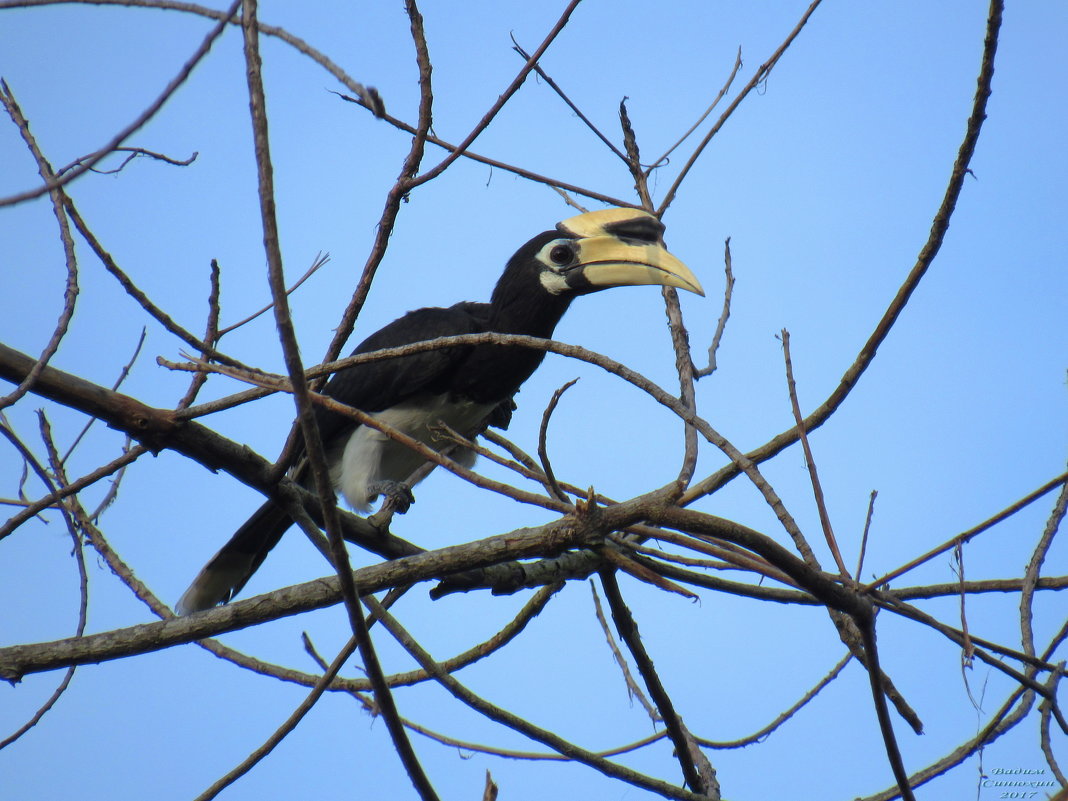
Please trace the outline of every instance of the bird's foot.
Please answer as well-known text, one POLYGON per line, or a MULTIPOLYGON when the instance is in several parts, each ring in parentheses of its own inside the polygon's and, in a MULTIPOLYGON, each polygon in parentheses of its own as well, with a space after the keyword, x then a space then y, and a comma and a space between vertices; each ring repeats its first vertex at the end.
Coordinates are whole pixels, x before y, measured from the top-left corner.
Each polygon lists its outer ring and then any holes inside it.
POLYGON ((379 513, 390 513, 405 514, 415 500, 411 486, 407 483, 389 480, 383 480, 369 485, 368 490, 372 498, 383 495, 385 499, 379 513))

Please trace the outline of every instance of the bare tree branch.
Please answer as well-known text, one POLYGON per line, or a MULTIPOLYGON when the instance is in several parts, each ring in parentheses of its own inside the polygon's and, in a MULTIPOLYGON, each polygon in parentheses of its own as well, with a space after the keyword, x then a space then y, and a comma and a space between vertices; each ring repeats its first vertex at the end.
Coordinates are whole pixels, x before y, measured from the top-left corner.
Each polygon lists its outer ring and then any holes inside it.
POLYGON ((61 188, 91 169, 154 116, 185 81, 198 63, 207 55, 215 41, 220 35, 241 4, 242 0, 234 0, 217 25, 215 25, 196 50, 153 103, 108 142, 91 155, 83 158, 80 165, 67 172, 62 176, 46 179, 42 185, 5 198, 0 198, 0 208, 17 204, 40 196, 48 192, 61 188))
POLYGON ((814 0, 806 10, 795 27, 769 59, 760 66, 749 81, 724 112, 695 149, 669 189, 657 210, 657 215, 662 217, 673 201, 677 192, 692 168, 707 146, 740 104, 756 86, 765 80, 785 52, 804 28, 812 14, 819 5, 822 0, 814 0))
POLYGON ((719 786, 714 771, 695 745, 693 739, 675 710, 670 697, 667 693, 643 644, 635 622, 620 593, 614 570, 606 569, 599 574, 620 637, 626 644, 631 653, 675 747, 675 755, 679 762, 687 784, 703 797, 719 801, 719 786))
MULTIPOLYGON (((70 323, 79 291, 77 261, 66 215, 63 209, 64 195, 58 186, 50 190, 53 211, 58 223, 60 239, 63 247, 67 272, 62 308, 53 333, 34 366, 12 393, 0 398, 0 410, 9 407, 29 391, 40 372, 57 351, 70 323)), ((47 185, 55 180, 55 174, 30 131, 30 127, 6 81, 0 79, 0 101, 18 129, 37 165, 39 173, 47 185)))
MULTIPOLYGON (((873 360, 878 348, 887 336, 940 249, 963 185, 986 114, 986 106, 991 90, 998 31, 1000 27, 1002 3, 992 2, 988 22, 983 54, 973 106, 943 200, 934 218, 929 236, 918 256, 915 264, 852 365, 847 369, 838 386, 824 402, 805 419, 805 430, 811 432, 824 423, 846 398, 873 360)), ((738 475, 742 465, 734 462, 689 488, 682 498, 682 503, 689 503, 703 495, 709 494, 738 475)), ((798 440, 795 428, 779 434, 745 456, 755 464, 764 462, 798 440)), ((818 0, 807 11, 802 24, 817 4, 818 0)))
MULTIPOLYGON (((338 360, 384 261, 401 210, 416 190, 464 158, 551 186, 580 211, 573 195, 665 213, 718 132, 752 90, 760 87, 820 4, 817 0, 709 130, 705 121, 728 93, 741 66, 741 50, 718 96, 685 135, 651 165, 642 166, 638 134, 621 102, 622 146, 613 145, 537 63, 566 25, 579 0, 573 0, 533 55, 516 46, 526 64, 456 146, 435 136, 433 66, 421 15, 413 0, 406 3, 419 95, 415 125, 386 114, 383 98, 300 38, 257 20, 255 0, 244 0, 244 14, 172 0, 85 0, 87 4, 175 10, 210 20, 211 33, 149 108, 102 148, 54 172, 6 83, 0 86, 0 100, 28 146, 40 172, 40 186, 0 202, 11 204, 49 192, 68 269, 55 331, 38 358, 0 344, 0 376, 16 387, 0 404, 18 402, 9 422, 0 410, 0 432, 12 448, 11 518, 0 524, 0 540, 15 532, 32 535, 35 516, 47 524, 58 510, 73 539, 80 581, 78 637, 0 647, 0 678, 16 682, 29 673, 66 669, 57 691, 0 748, 27 732, 57 703, 78 665, 129 657, 191 642, 245 670, 308 688, 304 698, 254 752, 200 796, 211 799, 269 754, 325 693, 350 693, 362 711, 384 715, 396 751, 420 797, 437 798, 408 738, 413 730, 444 746, 509 759, 570 761, 667 798, 719 798, 718 780, 702 748, 735 748, 758 742, 784 725, 855 657, 865 667, 895 784, 865 801, 911 798, 913 790, 955 769, 1026 719, 1038 728, 1037 742, 1051 773, 1064 782, 1053 726, 1068 727, 1057 693, 1065 666, 1056 654, 1068 637, 1051 592, 1068 591, 1068 575, 1042 576, 1068 505, 1067 472, 978 525, 863 586, 861 578, 876 496, 871 493, 854 576, 849 576, 834 536, 807 435, 833 416, 869 366, 938 253, 969 168, 989 98, 1002 4, 991 3, 975 99, 944 195, 915 263, 832 393, 807 417, 800 412, 786 331, 783 340, 794 425, 746 454, 720 433, 716 406, 698 414, 694 381, 712 372, 731 309, 734 280, 729 238, 724 247, 726 287, 705 370, 696 369, 676 292, 663 292, 680 388, 674 392, 620 362, 576 346, 531 337, 491 334, 444 338, 338 360), (64 187, 118 150, 129 154, 116 173, 138 155, 184 162, 120 143, 154 117, 229 24, 243 37, 268 281, 273 312, 286 367, 284 376, 245 365, 218 350, 221 337, 250 319, 221 330, 223 273, 212 260, 203 333, 200 338, 175 321, 189 315, 156 290, 152 299, 103 247, 64 187), (353 365, 442 349, 477 346, 550 352, 587 362, 638 389, 683 424, 682 460, 675 479, 639 476, 648 486, 625 501, 556 479, 548 456, 548 425, 565 386, 556 392, 543 414, 536 453, 521 433, 514 442, 490 431, 465 438, 444 426, 432 428, 446 443, 440 453, 371 415, 316 393, 330 375, 353 365), (356 284, 326 353, 326 364, 304 366, 287 298, 305 279, 286 287, 274 202, 273 167, 259 48, 263 36, 274 37, 329 72, 359 104, 390 126, 379 133, 411 138, 383 205, 356 284), (95 518, 114 499, 124 470, 147 452, 179 452, 207 471, 223 471, 277 503, 327 558, 337 574, 177 619, 105 537, 95 518), (694 715, 666 695, 675 678, 654 666, 617 585, 617 569, 652 587, 708 602, 721 592, 759 602, 811 606, 829 615, 849 653, 821 681, 777 697, 801 699, 746 738, 723 742, 692 734, 683 721, 694 715), (665 729, 608 750, 590 750, 475 694, 456 679, 455 672, 478 661, 488 671, 566 582, 600 573, 623 639, 665 722, 665 729), (535 526, 489 535, 471 530, 468 542, 428 551, 390 533, 390 509, 365 518, 338 510, 313 414, 318 404, 413 450, 425 461, 421 476, 443 466, 473 485, 540 508, 535 526), (173 408, 154 406, 118 390, 134 359, 110 389, 51 367, 74 311, 78 277, 70 222, 143 313, 195 351, 186 364, 157 358, 162 367, 191 374, 173 408), (958 648, 997 671, 997 686, 1011 684, 974 737, 957 736, 928 765, 907 775, 887 700, 918 733, 924 725, 880 667, 875 621, 879 609, 888 610, 911 632, 941 634, 941 654, 958 648), (640 203, 631 203, 470 152, 469 147, 492 127, 533 69, 626 166, 640 203), (539 588, 517 614, 510 613, 480 642, 450 647, 440 663, 386 611, 398 597, 414 604, 424 581, 433 600, 452 592, 490 589, 494 595, 539 588), (345 603, 352 637, 328 666, 308 639, 307 651, 319 667, 308 672, 260 660, 209 638, 340 603, 345 603), (273 463, 205 425, 207 417, 280 392, 291 394, 313 477, 314 493, 285 476, 286 455, 273 463), (542 753, 469 742, 399 715, 390 689, 432 681, 478 714, 548 746, 542 753), (964 545, 1057 488, 1059 495, 1033 548, 1016 536, 1028 567, 986 579, 971 556, 965 576, 964 545), (82 550, 86 544, 159 621, 85 635, 89 578, 82 550), (825 572, 785 501, 797 488, 766 462, 799 439, 810 467, 812 490, 838 572, 825 572), (122 441, 96 427, 92 437, 64 436, 60 448, 42 411, 39 424, 47 458, 38 458, 17 431, 31 395, 74 409, 74 434, 100 420, 127 437, 119 455, 96 444, 122 441), (708 514, 695 504, 744 473, 789 537, 708 514), (687 789, 618 764, 613 757, 670 740, 687 789), (977 616, 976 595, 1019 593, 1020 643, 993 639, 991 622, 977 616), (657 207, 648 179, 698 129, 706 131, 657 207), (958 559, 954 581, 890 589, 890 583, 952 550, 958 559), (385 626, 419 666, 387 676, 378 663, 370 635, 385 626), (447 455, 453 443, 510 470, 502 482, 461 466, 447 455), (253 388, 192 405, 215 376, 228 376, 253 388), (341 676, 341 666, 358 646, 368 673, 341 676), (428 142, 447 151, 435 166, 422 167, 428 142), (698 457, 723 460, 704 440, 727 458, 697 474, 698 457), (921 603, 934 597, 960 601, 960 620, 947 602, 921 603), (388 591, 381 604, 369 595, 388 591)), ((50 5, 60 0, 0 0, 0 10, 50 5)), ((492 800, 499 791, 487 772, 475 791, 492 800)), ((598 474, 582 481, 609 486, 598 474)))
MULTIPOLYGON (((257 0, 243 0, 242 11, 246 66, 259 184, 259 191, 265 250, 277 329, 292 387, 309 468, 321 503, 332 561, 337 573, 353 633, 366 669, 374 687, 376 699, 398 754, 419 796, 426 801, 437 801, 438 796, 411 746, 373 645, 349 564, 348 554, 340 530, 332 481, 308 389, 295 331, 290 317, 276 220, 272 166, 269 146, 266 104, 262 80, 258 33, 256 26, 257 0)), ((414 0, 407 0, 407 7, 412 18, 419 16, 414 0)), ((339 654, 338 669, 343 661, 339 654)), ((315 701, 310 697, 308 707, 315 701)))
POLYGON ((785 328, 780 331, 783 348, 787 382, 792 411, 798 427, 798 434, 805 456, 806 464, 821 524, 827 544, 835 561, 843 580, 849 580, 849 574, 837 544, 827 509, 824 495, 804 423, 797 394, 790 350, 790 334, 785 328))
POLYGON ((717 368, 716 356, 725 330, 725 326, 730 316, 730 310, 735 281, 732 270, 732 261, 730 249, 730 236, 724 242, 724 257, 726 281, 723 306, 708 352, 708 366, 694 371, 694 378, 699 379, 713 373, 717 368))

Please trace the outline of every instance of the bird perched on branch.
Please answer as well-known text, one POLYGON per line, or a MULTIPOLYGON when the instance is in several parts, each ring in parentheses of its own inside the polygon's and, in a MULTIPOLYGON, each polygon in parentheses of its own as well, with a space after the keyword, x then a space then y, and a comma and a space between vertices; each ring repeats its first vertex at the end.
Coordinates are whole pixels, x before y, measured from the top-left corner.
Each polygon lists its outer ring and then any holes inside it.
MULTIPOLYGON (((697 277, 662 245, 663 224, 651 214, 635 209, 613 208, 573 216, 527 242, 509 260, 488 303, 462 302, 447 308, 425 308, 412 311, 368 337, 354 352, 359 354, 447 336, 491 332, 549 338, 574 298, 607 288, 629 285, 664 285, 704 294, 697 277)), ((475 453, 439 438, 435 431, 442 423, 470 439, 489 426, 506 427, 514 405, 511 398, 542 361, 546 352, 529 348, 482 344, 448 347, 356 365, 338 371, 324 387, 323 394, 362 411, 467 466, 474 463, 475 453)), ((403 511, 410 496, 407 483, 426 461, 418 452, 351 418, 316 405, 315 412, 335 487, 354 509, 366 511, 378 495, 388 494, 403 511)), ((268 499, 205 566, 175 606, 180 615, 202 610, 228 601, 242 588, 293 521, 280 505, 268 499)), ((302 483, 309 481, 301 442, 289 450, 291 477, 302 483)))

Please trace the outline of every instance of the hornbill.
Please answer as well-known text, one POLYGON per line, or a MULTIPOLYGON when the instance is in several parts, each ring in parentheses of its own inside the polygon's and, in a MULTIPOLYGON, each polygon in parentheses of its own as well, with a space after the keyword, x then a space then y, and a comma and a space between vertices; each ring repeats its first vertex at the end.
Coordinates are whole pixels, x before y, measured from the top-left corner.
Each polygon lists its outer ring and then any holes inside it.
MULTIPOLYGON (((698 280, 686 266, 667 251, 662 241, 663 225, 656 217, 636 209, 612 208, 574 216, 530 240, 510 258, 488 303, 462 302, 447 308, 425 308, 412 311, 368 337, 354 352, 358 354, 446 336, 490 332, 549 338, 574 298, 607 288, 628 285, 665 285, 704 294, 698 280)), ((476 455, 434 436, 441 422, 465 436, 474 437, 490 425, 506 427, 514 405, 511 398, 542 361, 546 352, 525 347, 484 345, 450 347, 351 366, 338 371, 325 386, 322 393, 365 412, 469 467, 476 455)), ((402 501, 410 480, 425 461, 415 451, 348 417, 316 405, 315 412, 335 487, 354 509, 366 511, 378 495, 386 493, 402 501)), ((230 599, 242 588, 293 521, 280 505, 268 499, 203 568, 176 606, 179 615, 207 609, 230 599)), ((301 484, 309 482, 301 442, 288 449, 290 475, 301 484)))

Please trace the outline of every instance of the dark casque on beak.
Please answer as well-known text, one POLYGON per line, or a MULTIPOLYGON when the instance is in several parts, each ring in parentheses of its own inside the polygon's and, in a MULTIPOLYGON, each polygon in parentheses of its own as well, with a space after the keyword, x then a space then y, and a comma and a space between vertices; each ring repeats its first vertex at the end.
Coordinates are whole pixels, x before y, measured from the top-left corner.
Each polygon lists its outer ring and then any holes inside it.
POLYGON ((700 282, 689 268, 667 250, 662 241, 664 225, 651 214, 637 209, 612 208, 578 215, 556 225, 558 230, 575 238, 577 253, 575 265, 566 272, 567 284, 576 290, 590 292, 612 287, 635 285, 655 285, 670 286, 704 295, 700 282))

